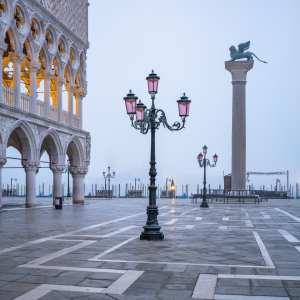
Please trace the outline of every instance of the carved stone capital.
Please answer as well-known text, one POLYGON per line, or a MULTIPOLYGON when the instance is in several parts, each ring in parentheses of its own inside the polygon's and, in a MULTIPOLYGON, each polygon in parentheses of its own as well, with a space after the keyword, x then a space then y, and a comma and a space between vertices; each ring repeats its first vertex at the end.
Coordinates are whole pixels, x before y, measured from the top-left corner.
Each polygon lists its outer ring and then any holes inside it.
POLYGON ((65 171, 66 167, 66 165, 60 165, 52 164, 51 166, 50 164, 50 169, 55 173, 63 173, 65 171))
POLYGON ((87 90, 83 88, 76 88, 74 91, 74 96, 77 97, 85 97, 87 94, 87 90))
POLYGON ((74 93, 73 92, 75 88, 76 88, 74 84, 72 83, 66 83, 65 86, 68 92, 74 93))
POLYGON ((40 163, 38 162, 32 162, 22 161, 22 166, 24 167, 25 171, 34 171, 38 172, 38 170, 40 163))
POLYGON ((40 65, 41 66, 39 62, 31 61, 27 61, 26 64, 25 64, 29 71, 30 72, 36 72, 40 69, 40 65))
POLYGON ((72 176, 76 176, 78 175, 85 176, 88 172, 88 168, 86 167, 79 168, 77 167, 71 167, 70 170, 70 174, 71 172, 72 176))
POLYGON ((25 55, 23 53, 16 51, 14 52, 9 52, 8 54, 10 58, 13 62, 13 63, 17 63, 21 64, 24 59, 25 59, 25 55))
POLYGON ((62 84, 61 85, 65 83, 66 81, 66 79, 64 77, 60 76, 54 76, 53 78, 52 76, 52 81, 53 81, 58 84, 62 84))
POLYGON ((0 160, 0 168, 2 168, 7 162, 7 158, 5 157, 1 157, 0 160))
POLYGON ((44 80, 46 80, 44 79, 50 80, 54 74, 54 71, 50 69, 41 69, 40 72, 43 76, 44 80))
POLYGON ((228 62, 229 61, 225 62, 225 69, 229 71, 231 73, 232 77, 232 82, 239 81, 246 81, 247 73, 247 72, 253 68, 254 62, 255 61, 238 61, 228 62))

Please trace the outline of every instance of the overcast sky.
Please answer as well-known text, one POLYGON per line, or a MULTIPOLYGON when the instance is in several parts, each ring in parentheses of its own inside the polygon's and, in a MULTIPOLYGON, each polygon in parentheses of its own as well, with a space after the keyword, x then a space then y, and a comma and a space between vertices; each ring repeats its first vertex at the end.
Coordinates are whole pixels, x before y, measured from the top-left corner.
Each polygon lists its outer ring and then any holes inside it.
MULTIPOLYGON (((224 62, 230 59, 228 47, 251 40, 250 50, 269 64, 263 64, 255 59, 254 68, 248 73, 246 91, 247 123, 247 171, 266 172, 290 170, 290 184, 300 183, 299 130, 300 101, 299 97, 300 71, 299 39, 300 25, 300 2, 296 0, 245 1, 159 0, 146 1, 136 0, 90 0, 89 13, 89 34, 90 48, 88 52, 88 94, 83 103, 84 115, 83 123, 84 129, 92 133, 92 153, 90 170, 86 178, 91 183, 103 184, 102 172, 110 165, 116 176, 112 183, 133 183, 135 177, 140 177, 143 183, 148 183, 150 144, 150 134, 143 135, 132 127, 126 112, 123 98, 130 89, 149 107, 150 101, 145 78, 153 69, 161 78, 155 106, 164 110, 170 124, 179 119, 177 101, 184 91, 192 101, 185 129, 179 132, 172 132, 162 127, 157 131, 156 148, 157 183, 163 185, 166 177, 173 177, 178 186, 189 183, 192 188, 203 182, 203 169, 199 168, 196 158, 205 143, 208 147, 208 158, 218 153, 219 159, 217 167, 208 170, 208 183, 215 187, 223 183, 223 173, 231 173, 232 90, 230 73, 225 70, 224 62)), ((276 178, 282 179, 282 185, 286 184, 286 176, 250 176, 250 181, 257 189, 261 185, 274 185, 276 178)), ((43 181, 52 183, 52 172, 44 169, 37 176, 38 185, 43 181)), ((24 171, 20 170, 20 183, 24 175, 24 171)), ((43 158, 48 159, 46 153, 43 158)))

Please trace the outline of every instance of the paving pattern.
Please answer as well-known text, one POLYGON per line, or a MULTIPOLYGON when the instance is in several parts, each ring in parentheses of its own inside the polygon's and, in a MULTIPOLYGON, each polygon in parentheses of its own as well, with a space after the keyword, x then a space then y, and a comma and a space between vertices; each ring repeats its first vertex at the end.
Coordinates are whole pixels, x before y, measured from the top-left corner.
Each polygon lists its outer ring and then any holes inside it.
POLYGON ((139 240, 139 235, 146 220, 147 199, 115 199, 113 200, 90 200, 84 205, 67 205, 61 210, 56 210, 44 200, 41 206, 31 209, 22 209, 19 202, 16 207, 8 205, 0 214, 0 299, 16 299, 20 300, 51 299, 180 299, 269 300, 300 299, 300 200, 272 200, 259 204, 225 204, 213 203, 209 209, 201 209, 198 204, 186 199, 158 199, 160 210, 159 221, 165 236, 165 241, 152 242, 139 240))

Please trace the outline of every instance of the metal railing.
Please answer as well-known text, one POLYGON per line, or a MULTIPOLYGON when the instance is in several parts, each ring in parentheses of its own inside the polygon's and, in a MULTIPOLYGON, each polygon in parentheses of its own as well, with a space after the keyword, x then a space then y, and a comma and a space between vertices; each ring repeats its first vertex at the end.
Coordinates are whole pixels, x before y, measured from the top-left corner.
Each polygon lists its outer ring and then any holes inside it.
POLYGON ((53 120, 57 121, 58 119, 58 108, 54 106, 50 106, 50 118, 53 120))
POLYGON ((3 100, 4 104, 6 104, 12 106, 13 106, 13 98, 14 92, 13 90, 8 88, 4 86, 3 87, 3 100))

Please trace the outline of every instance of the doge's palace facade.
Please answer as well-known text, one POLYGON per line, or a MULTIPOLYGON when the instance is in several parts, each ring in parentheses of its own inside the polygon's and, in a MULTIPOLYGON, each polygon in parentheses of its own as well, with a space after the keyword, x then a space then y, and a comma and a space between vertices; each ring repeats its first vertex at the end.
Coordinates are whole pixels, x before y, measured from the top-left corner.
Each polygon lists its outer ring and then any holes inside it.
POLYGON ((53 197, 62 197, 62 174, 66 167, 66 158, 70 160, 70 169, 73 179, 73 204, 84 203, 84 178, 87 173, 90 162, 91 136, 82 127, 82 102, 87 93, 86 68, 86 54, 89 46, 88 39, 88 8, 89 4, 87 0, 0 0, 0 53, 2 60, 0 94, 0 210, 2 206, 2 169, 7 161, 6 152, 8 147, 15 147, 21 154, 22 158, 21 162, 26 174, 26 207, 34 207, 36 202, 36 175, 38 171, 42 154, 46 151, 50 159, 50 168, 53 173, 53 197), (68 94, 68 111, 63 110, 63 91, 68 94), (43 85, 43 100, 38 100, 37 91, 43 85))

